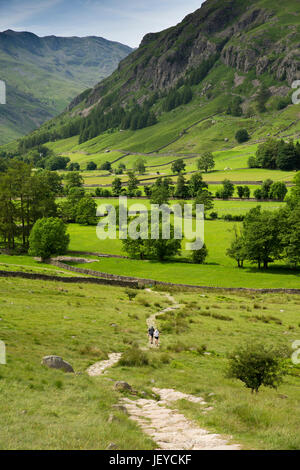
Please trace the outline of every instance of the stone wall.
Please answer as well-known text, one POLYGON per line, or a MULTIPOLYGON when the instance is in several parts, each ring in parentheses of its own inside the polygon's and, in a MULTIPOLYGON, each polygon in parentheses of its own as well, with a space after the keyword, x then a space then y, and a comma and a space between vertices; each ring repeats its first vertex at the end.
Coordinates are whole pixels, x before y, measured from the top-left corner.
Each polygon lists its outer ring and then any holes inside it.
POLYGON ((38 280, 49 281, 54 281, 68 283, 90 283, 95 284, 116 286, 123 287, 138 288, 140 284, 136 281, 128 281, 124 279, 117 279, 107 278, 107 279, 95 277, 66 277, 50 275, 43 274, 37 273, 30 273, 14 271, 4 271, 0 270, 0 277, 9 278, 18 278, 38 280))

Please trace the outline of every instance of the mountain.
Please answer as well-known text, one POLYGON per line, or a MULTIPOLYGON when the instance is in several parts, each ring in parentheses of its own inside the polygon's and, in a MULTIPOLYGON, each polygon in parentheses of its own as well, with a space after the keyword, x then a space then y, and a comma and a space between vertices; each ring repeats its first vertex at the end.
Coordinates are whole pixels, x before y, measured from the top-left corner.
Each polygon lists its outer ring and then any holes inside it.
POLYGON ((0 143, 5 143, 15 138, 31 131, 46 121, 62 112, 69 102, 79 93, 92 86, 101 79, 111 74, 116 68, 119 62, 132 51, 130 47, 98 37, 39 37, 29 32, 17 32, 8 30, 0 33, 0 79, 6 81, 7 91, 7 106, 0 106, 0 143))
POLYGON ((75 146, 86 150, 88 142, 94 143, 100 149, 110 148, 149 152, 163 148, 182 151, 202 149, 188 137, 188 129, 212 115, 218 115, 214 128, 204 132, 205 124, 201 129, 207 142, 206 149, 217 150, 224 145, 224 139, 231 147, 237 127, 246 127, 253 138, 259 139, 260 134, 279 135, 286 127, 299 132, 299 108, 291 104, 292 83, 300 77, 300 59, 299 55, 300 37, 300 3, 296 0, 277 2, 269 0, 207 0, 201 7, 177 25, 161 32, 147 34, 142 41, 140 47, 120 62, 117 70, 113 74, 73 100, 59 120, 50 121, 22 142, 23 149, 45 142, 57 140, 80 134, 75 146), (182 136, 180 146, 174 147, 169 144, 182 136), (120 136, 117 130, 123 131, 120 136))

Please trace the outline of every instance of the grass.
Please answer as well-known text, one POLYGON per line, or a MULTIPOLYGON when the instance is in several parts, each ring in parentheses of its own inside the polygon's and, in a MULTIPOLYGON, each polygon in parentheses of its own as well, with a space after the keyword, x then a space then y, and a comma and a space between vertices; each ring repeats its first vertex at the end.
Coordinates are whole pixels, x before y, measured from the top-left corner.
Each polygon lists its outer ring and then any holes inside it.
MULTIPOLYGON (((145 319, 167 303, 165 295, 140 291, 134 300, 129 300, 124 288, 119 288, 73 284, 66 287, 56 282, 31 281, 5 278, 0 285, 1 321, 1 338, 7 345, 7 365, 0 366, 0 409, 2 421, 0 449, 105 449, 111 441, 121 449, 155 449, 155 444, 126 416, 114 411, 112 407, 120 398, 109 378, 128 381, 138 392, 149 392, 155 380, 155 387, 170 388, 203 397, 213 409, 203 415, 201 406, 181 400, 175 406, 201 427, 221 434, 230 435, 246 449, 299 449, 299 369, 287 361, 289 374, 278 390, 263 389, 254 397, 239 381, 226 378, 227 354, 240 344, 256 339, 275 345, 289 347, 299 336, 299 296, 288 295, 231 294, 175 291, 171 293, 182 306, 179 316, 186 325, 177 335, 173 329, 165 329, 163 316, 157 321, 161 334, 161 349, 141 354, 132 353, 139 347, 144 347, 147 341, 145 319), (91 364, 106 357, 109 352, 126 352, 124 361, 109 370, 108 374, 98 377, 88 377, 84 371, 91 364), (40 366, 42 356, 56 353, 72 364, 77 374, 67 374, 40 366), (253 321, 253 314, 279 318, 282 324, 274 322, 253 321), (110 422, 108 418, 113 411, 115 418, 110 422)), ((167 322, 179 314, 166 314, 167 322)))
POLYGON ((154 449, 150 439, 140 433, 137 427, 124 415, 118 414, 115 421, 108 423, 113 404, 117 403, 119 396, 113 389, 113 384, 104 378, 89 378, 84 372, 89 365, 106 356, 107 353, 115 351, 121 352, 127 349, 124 341, 137 336, 145 327, 144 322, 146 311, 154 311, 154 307, 148 309, 129 301, 123 289, 118 289, 107 287, 72 285, 67 286, 54 282, 29 281, 13 279, 4 279, 0 285, 1 319, 1 340, 7 344, 7 366, 0 366, 1 414, 2 420, 0 449, 105 449, 110 442, 115 442, 120 449, 154 449), (82 372, 82 375, 70 375, 40 366, 42 356, 56 353, 72 364, 76 372, 82 372), (118 299, 118 306, 112 306, 111 297, 118 299), (114 322, 118 327, 110 326, 114 322))
MULTIPOLYGON (((149 261, 107 258, 101 258, 98 262, 90 263, 87 268, 97 271, 156 280, 160 281, 196 285, 230 287, 270 288, 274 287, 299 288, 299 270, 295 271, 290 269, 282 263, 271 264, 270 269, 266 271, 261 271, 247 262, 244 269, 238 269, 235 261, 226 256, 226 251, 230 244, 233 237, 233 228, 240 225, 239 223, 220 220, 205 220, 205 242, 208 248, 209 254, 204 265, 197 265, 188 263, 186 258, 190 256, 189 252, 185 251, 185 241, 182 245, 183 251, 181 259, 177 257, 176 261, 162 263, 149 261)), ((71 237, 70 250, 77 251, 97 252, 116 255, 126 255, 122 250, 122 242, 118 239, 99 240, 96 235, 96 226, 83 227, 76 224, 71 224, 68 229, 71 237)), ((214 211, 218 212, 219 217, 229 214, 236 215, 244 214, 258 204, 252 201, 215 201, 214 211)), ((273 210, 282 207, 284 203, 268 202, 261 205, 266 209, 273 210)), ((98 205, 117 204, 119 200, 101 199, 97 201, 98 205)), ((143 200, 139 202, 150 208, 149 200, 143 200)), ((130 200, 128 207, 137 202, 139 200, 130 200)))

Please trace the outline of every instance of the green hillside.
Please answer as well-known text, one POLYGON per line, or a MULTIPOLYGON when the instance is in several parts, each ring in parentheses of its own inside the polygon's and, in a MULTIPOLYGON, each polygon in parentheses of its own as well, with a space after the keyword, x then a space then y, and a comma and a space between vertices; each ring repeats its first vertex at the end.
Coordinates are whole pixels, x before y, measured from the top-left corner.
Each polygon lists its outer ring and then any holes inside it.
POLYGON ((99 80, 109 75, 117 66, 120 60, 131 52, 131 48, 99 37, 73 38, 62 38, 53 36, 41 38, 31 33, 21 33, 8 30, 0 34, 0 78, 6 82, 7 88, 7 106, 0 106, 0 144, 9 142, 18 137, 28 133, 46 121, 62 112, 72 99, 87 88, 94 86, 99 80))
MULTIPOLYGON (((58 154, 68 154, 73 161, 85 164, 90 154, 100 164, 108 150, 132 154, 138 152, 144 154, 150 167, 167 162, 161 159, 158 154, 169 154, 171 160, 180 156, 198 155, 205 151, 224 152, 237 146, 235 135, 238 129, 247 129, 250 136, 247 146, 263 141, 269 137, 284 138, 297 138, 300 133, 300 120, 299 105, 292 104, 292 83, 300 77, 297 47, 300 36, 298 21, 300 6, 298 2, 290 0, 280 5, 265 0, 241 1, 207 0, 200 9, 188 16, 178 25, 160 33, 146 35, 139 48, 122 61, 116 71, 93 89, 76 98, 65 113, 58 118, 48 122, 21 142, 22 153, 41 143, 48 143, 58 154)), ((238 167, 230 157, 223 168, 246 168, 251 151, 243 147, 245 156, 240 158, 238 167)), ((128 162, 135 160, 134 156, 128 158, 128 162)))

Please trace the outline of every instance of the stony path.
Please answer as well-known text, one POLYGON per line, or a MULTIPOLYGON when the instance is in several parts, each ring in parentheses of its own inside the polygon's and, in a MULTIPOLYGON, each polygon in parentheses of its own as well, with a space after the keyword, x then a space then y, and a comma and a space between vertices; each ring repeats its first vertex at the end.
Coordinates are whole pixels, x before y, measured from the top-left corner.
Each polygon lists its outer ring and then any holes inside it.
MULTIPOLYGON (((155 326, 156 321, 156 317, 163 314, 177 309, 180 308, 180 304, 177 304, 173 296, 172 296, 168 293, 164 295, 169 301, 173 305, 166 308, 158 312, 157 312, 146 319, 147 327, 155 326)), ((146 288, 145 291, 153 293, 153 292, 150 288, 146 288)))
POLYGON ((104 371, 118 362, 122 355, 121 353, 111 353, 108 360, 101 361, 94 364, 87 369, 87 371, 88 375, 93 376, 97 376, 102 375, 104 371))
POLYGON ((180 413, 167 407, 173 401, 180 399, 186 399, 204 406, 205 404, 202 398, 180 393, 170 389, 152 389, 161 396, 161 401, 147 399, 131 400, 125 397, 122 402, 131 417, 141 428, 148 435, 158 444, 158 448, 165 450, 240 450, 239 445, 230 444, 219 435, 210 433, 205 430, 200 428, 180 413))
MULTIPOLYGON (((124 397, 121 401, 126 408, 131 418, 139 425, 143 432, 150 436, 158 444, 158 449, 165 450, 240 450, 240 446, 235 444, 231 444, 219 435, 211 433, 197 426, 197 424, 189 420, 182 414, 169 407, 176 401, 184 399, 203 406, 203 414, 211 409, 202 398, 180 392, 173 389, 161 389, 153 387, 153 391, 160 397, 159 401, 151 399, 144 399, 132 400, 124 397)), ((118 362, 122 355, 121 353, 111 353, 108 360, 98 362, 88 368, 87 372, 91 376, 99 376, 108 368, 118 362)), ((180 306, 170 294, 165 294, 166 297, 172 305, 150 316, 146 321, 148 327, 155 326, 156 317, 170 311, 180 308, 180 306)), ((154 292, 149 289, 145 290, 149 292, 154 292)))

